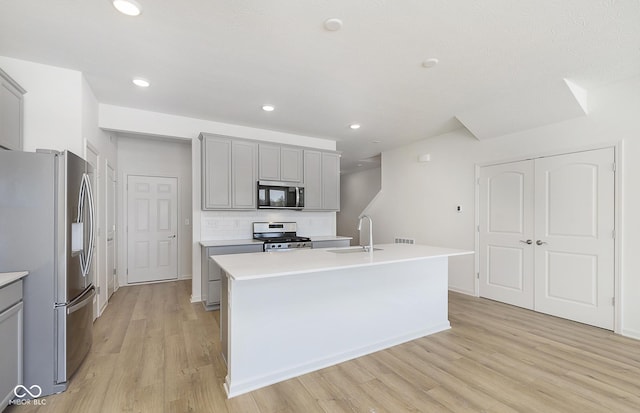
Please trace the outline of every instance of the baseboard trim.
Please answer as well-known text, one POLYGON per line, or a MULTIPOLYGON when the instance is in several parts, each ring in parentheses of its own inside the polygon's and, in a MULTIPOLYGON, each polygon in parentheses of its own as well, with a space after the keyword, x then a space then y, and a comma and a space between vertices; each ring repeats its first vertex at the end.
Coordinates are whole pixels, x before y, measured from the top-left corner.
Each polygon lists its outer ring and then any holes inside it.
POLYGON ((460 289, 453 287, 448 287, 448 290, 454 292, 470 296, 476 297, 475 292, 471 291, 468 291, 460 289))
POLYGON ((640 331, 638 331, 630 329, 623 329, 621 333, 621 335, 626 337, 638 340, 640 340, 640 331))

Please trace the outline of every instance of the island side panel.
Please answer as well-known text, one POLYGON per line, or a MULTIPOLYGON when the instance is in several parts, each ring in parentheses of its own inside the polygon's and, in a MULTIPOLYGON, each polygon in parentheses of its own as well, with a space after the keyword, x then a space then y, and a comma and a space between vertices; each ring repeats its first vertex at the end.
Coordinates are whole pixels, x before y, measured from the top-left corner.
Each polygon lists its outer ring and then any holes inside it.
POLYGON ((421 260, 251 280, 229 281, 228 346, 228 372, 225 388, 231 397, 277 382, 450 328, 448 317, 447 279, 448 257, 440 257, 421 260))

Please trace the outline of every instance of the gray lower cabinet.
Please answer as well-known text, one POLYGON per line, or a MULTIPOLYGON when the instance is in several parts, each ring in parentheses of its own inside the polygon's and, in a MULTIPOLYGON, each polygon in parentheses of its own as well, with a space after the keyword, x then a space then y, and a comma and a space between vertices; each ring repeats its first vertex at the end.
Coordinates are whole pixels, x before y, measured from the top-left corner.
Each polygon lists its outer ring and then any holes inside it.
POLYGON ((312 239, 312 248, 334 248, 349 247, 350 245, 350 239, 340 239, 338 240, 333 240, 313 241, 312 239))
POLYGON ((236 139, 217 135, 201 134, 202 170, 202 210, 231 209, 256 209, 257 154, 257 144, 254 142, 236 139))
POLYGON ((13 150, 23 150, 23 94, 26 92, 10 77, 6 73, 0 69, 0 147, 13 150))
POLYGON ((201 265, 202 272, 201 274, 202 300, 204 305, 207 310, 219 309, 221 293, 221 279, 222 269, 212 260, 209 257, 213 255, 236 254, 244 253, 263 252, 263 244, 257 243, 255 244, 225 246, 201 247, 201 254, 202 258, 201 265))
POLYGON ((22 383, 23 361, 23 314, 22 291, 22 281, 19 280, 10 284, 0 288, 0 396, 0 411, 2 411, 14 397, 14 390, 17 385, 22 383))
POLYGON ((332 152, 323 152, 311 150, 304 150, 304 172, 305 194, 305 210, 316 210, 339 211, 340 207, 340 154, 332 152))

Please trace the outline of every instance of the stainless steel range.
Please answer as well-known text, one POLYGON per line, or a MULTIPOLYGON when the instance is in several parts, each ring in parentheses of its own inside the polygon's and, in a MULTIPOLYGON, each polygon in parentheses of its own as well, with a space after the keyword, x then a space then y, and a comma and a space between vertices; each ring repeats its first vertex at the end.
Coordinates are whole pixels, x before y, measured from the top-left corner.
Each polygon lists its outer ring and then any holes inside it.
POLYGON ((299 248, 311 248, 312 244, 309 238, 297 236, 297 224, 294 222, 253 222, 253 239, 264 241, 264 251, 278 251, 289 250, 299 248))

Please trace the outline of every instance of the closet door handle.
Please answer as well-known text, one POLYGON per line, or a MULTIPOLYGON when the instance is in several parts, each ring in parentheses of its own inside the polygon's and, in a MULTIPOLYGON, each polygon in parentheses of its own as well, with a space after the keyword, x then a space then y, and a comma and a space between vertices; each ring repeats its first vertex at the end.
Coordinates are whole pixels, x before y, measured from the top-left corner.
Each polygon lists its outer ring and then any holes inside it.
POLYGON ((548 244, 549 243, 539 240, 537 240, 536 242, 536 246, 537 245, 539 246, 548 244))
POLYGON ((526 240, 527 241, 523 240, 518 241, 521 243, 523 243, 529 245, 530 245, 534 242, 530 239, 526 240))

